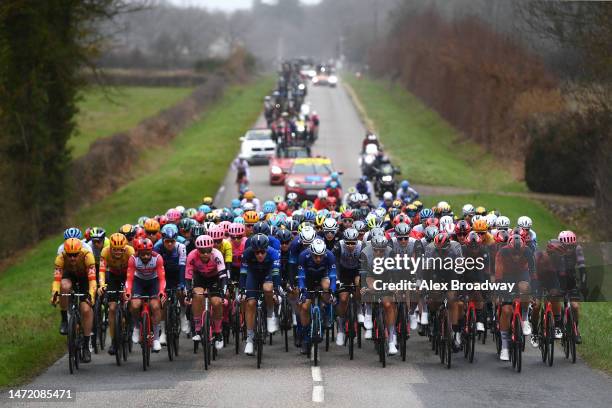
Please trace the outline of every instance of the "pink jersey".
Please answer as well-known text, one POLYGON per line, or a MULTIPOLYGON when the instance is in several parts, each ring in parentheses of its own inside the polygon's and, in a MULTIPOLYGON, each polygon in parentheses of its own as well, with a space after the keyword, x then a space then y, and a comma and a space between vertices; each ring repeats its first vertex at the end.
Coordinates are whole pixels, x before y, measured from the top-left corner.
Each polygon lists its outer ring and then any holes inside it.
POLYGON ((187 257, 185 273, 185 279, 192 279, 194 272, 200 273, 206 278, 212 278, 221 277, 220 272, 225 271, 225 265, 222 253, 213 247, 210 259, 206 263, 201 260, 198 249, 195 249, 190 252, 187 257))
POLYGON ((233 257, 232 266, 236 267, 240 267, 241 265, 241 261, 242 255, 244 251, 247 239, 248 238, 244 237, 238 241, 233 239, 231 240, 232 248, 232 253, 233 257))

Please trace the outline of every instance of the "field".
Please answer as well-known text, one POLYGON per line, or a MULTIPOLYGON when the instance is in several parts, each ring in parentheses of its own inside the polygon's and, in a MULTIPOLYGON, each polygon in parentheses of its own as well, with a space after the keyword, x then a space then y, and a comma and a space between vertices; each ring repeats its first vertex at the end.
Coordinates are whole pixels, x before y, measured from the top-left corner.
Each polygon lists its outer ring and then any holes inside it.
POLYGON ((187 96, 193 89, 185 87, 147 87, 121 86, 107 88, 93 87, 84 91, 78 105, 80 111, 76 119, 78 132, 69 140, 69 145, 72 149, 73 158, 77 158, 86 153, 91 143, 99 138, 109 136, 115 133, 128 130, 138 124, 141 120, 154 115, 163 109, 171 106, 187 96))
MULTIPOLYGON (((254 123, 260 112, 262 98, 272 86, 271 80, 265 79, 253 85, 231 87, 221 101, 208 110, 199 120, 183 132, 167 148, 147 152, 141 160, 142 176, 131 182, 107 198, 88 208, 82 210, 76 215, 74 224, 80 226, 99 225, 112 232, 124 223, 135 222, 138 217, 145 214, 153 215, 180 204, 187 206, 197 205, 204 194, 214 196, 238 147, 238 137, 254 123)), ((0 387, 21 383, 49 365, 64 353, 65 338, 58 334, 59 312, 49 305, 54 254, 62 238, 59 234, 43 241, 24 256, 24 260, 9 268, 0 275, 0 325, 4 334, 0 337, 0 387)))

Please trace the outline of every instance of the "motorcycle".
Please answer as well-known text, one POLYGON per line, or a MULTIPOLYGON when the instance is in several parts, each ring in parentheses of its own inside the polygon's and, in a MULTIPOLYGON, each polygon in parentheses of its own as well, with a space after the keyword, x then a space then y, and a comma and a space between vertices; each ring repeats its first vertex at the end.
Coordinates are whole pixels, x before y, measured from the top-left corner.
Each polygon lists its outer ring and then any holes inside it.
POLYGON ((390 164, 385 164, 378 168, 373 169, 375 173, 374 180, 374 187, 376 195, 380 200, 385 192, 389 191, 395 194, 397 187, 397 182, 394 175, 401 174, 399 169, 390 164))

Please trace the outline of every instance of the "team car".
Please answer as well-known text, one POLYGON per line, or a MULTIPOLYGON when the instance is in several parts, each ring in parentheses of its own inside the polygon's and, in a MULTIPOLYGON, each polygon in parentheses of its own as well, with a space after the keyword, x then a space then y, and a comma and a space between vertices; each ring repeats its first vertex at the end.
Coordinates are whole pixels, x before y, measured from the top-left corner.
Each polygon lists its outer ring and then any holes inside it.
POLYGON ((272 130, 265 128, 255 128, 247 131, 244 137, 239 138, 242 142, 240 154, 243 157, 250 163, 255 163, 260 162, 267 163, 270 158, 274 156, 276 148, 276 144, 273 139, 272 130))
POLYGON ((325 189, 327 181, 331 179, 331 174, 334 170, 330 159, 322 157, 314 158, 302 158, 294 159, 293 164, 285 178, 285 193, 295 192, 300 199, 315 199, 319 190, 325 189))
POLYGON ((274 158, 270 159, 269 168, 269 179, 271 185, 283 185, 286 175, 290 170, 296 158, 307 158, 311 156, 311 152, 310 147, 304 146, 291 146, 291 147, 278 148, 277 154, 274 158))

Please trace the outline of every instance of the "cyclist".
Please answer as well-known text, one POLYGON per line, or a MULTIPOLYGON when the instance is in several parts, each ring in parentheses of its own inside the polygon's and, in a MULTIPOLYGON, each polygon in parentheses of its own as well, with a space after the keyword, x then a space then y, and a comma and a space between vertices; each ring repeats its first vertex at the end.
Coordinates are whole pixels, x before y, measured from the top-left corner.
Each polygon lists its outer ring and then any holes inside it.
POLYGON ((215 225, 208 229, 207 233, 214 241, 215 249, 219 250, 222 254, 226 265, 231 265, 233 260, 232 248, 232 244, 225 238, 225 232, 224 228, 220 225, 215 225))
POLYGON ((54 306, 59 300, 61 317, 60 334, 64 335, 68 334, 67 310, 69 301, 67 297, 59 297, 60 294, 69 294, 73 289, 78 292, 87 290, 89 298, 82 298, 79 307, 82 319, 82 327, 85 339, 82 351, 82 361, 88 364, 91 360, 90 342, 93 326, 93 315, 92 308, 97 288, 95 262, 92 252, 84 247, 82 241, 77 238, 68 238, 64 243, 64 248, 61 254, 57 255, 55 260, 54 277, 51 302, 54 306))
MULTIPOLYGON (((361 293, 363 299, 366 293, 374 289, 374 279, 381 279, 386 282, 390 282, 394 280, 394 271, 389 270, 385 271, 381 274, 374 274, 374 263, 377 258, 390 258, 392 249, 388 245, 388 243, 384 235, 375 235, 362 251, 360 258, 360 279, 362 288, 361 293)), ((392 298, 386 290, 382 299, 382 306, 384 310, 384 319, 389 334, 388 341, 388 349, 389 355, 394 355, 398 352, 396 345, 395 327, 397 311, 392 298)), ((364 320, 364 326, 366 330, 365 338, 368 339, 372 338, 372 333, 371 298, 366 308, 366 312, 364 320)))
POLYGON ((404 180, 400 183, 400 187, 396 193, 396 199, 401 200, 403 203, 408 204, 419 198, 419 194, 414 188, 410 187, 410 184, 408 180, 404 180))
MULTIPOLYGON (((130 307, 134 323, 139 321, 139 313, 143 302, 137 297, 142 296, 146 296, 150 297, 150 304, 152 316, 154 338, 152 351, 157 352, 161 351, 161 344, 159 340, 161 313, 161 307, 160 303, 165 297, 165 272, 163 259, 160 255, 153 251, 153 244, 151 240, 147 238, 143 238, 135 241, 135 248, 136 254, 130 257, 128 263, 126 284, 124 298, 130 301, 130 307)), ((133 343, 138 343, 140 339, 139 325, 135 325, 132 335, 132 339, 133 343)))
MULTIPOLYGON (((130 258, 135 252, 133 248, 129 246, 127 238, 122 233, 114 233, 109 238, 110 245, 102 250, 100 257, 100 261, 99 282, 100 281, 99 296, 105 291, 118 292, 123 290, 126 280, 128 263, 130 258)), ((110 293, 108 298, 109 306, 109 327, 111 339, 114 339, 114 321, 119 297, 117 293, 110 293)), ((111 342, 108 353, 114 356, 115 352, 114 343, 111 342)))
POLYGON ((66 240, 70 238, 75 238, 81 240, 83 247, 93 253, 92 247, 87 243, 87 241, 83 239, 83 234, 80 228, 72 227, 65 230, 63 235, 64 241, 59 246, 57 250, 57 255, 61 255, 64 251, 64 245, 66 240))
MULTIPOLYGON (((563 256, 563 269, 560 277, 561 291, 570 293, 571 302, 571 306, 574 312, 576 325, 578 329, 579 313, 579 294, 578 290, 580 290, 585 298, 587 294, 586 273, 584 253, 581 245, 577 244, 577 238, 574 232, 570 231, 563 231, 559 233, 558 238, 565 248, 565 252, 563 256), (577 279, 580 285, 577 287, 577 279)), ((581 344, 581 337, 579 332, 575 339, 576 344, 581 344)))
POLYGON ((229 235, 232 247, 232 260, 229 277, 234 282, 239 282, 240 270, 242 255, 246 247, 245 226, 239 223, 232 223, 229 229, 229 235))
MULTIPOLYGON (((308 293, 309 290, 314 290, 320 287, 324 291, 334 293, 336 289, 336 260, 332 252, 327 249, 324 242, 321 239, 317 238, 312 241, 309 248, 305 250, 299 255, 298 268, 298 285, 300 292, 300 299, 301 303, 300 314, 300 320, 303 328, 307 328, 310 323, 310 307, 313 294, 308 293)), ((306 329, 302 331, 302 354, 308 354, 310 346, 310 331, 306 329)), ((323 302, 331 304, 333 300, 328 292, 323 297, 323 302)))
POLYGON ((147 237, 152 241, 154 245, 161 238, 160 229, 160 225, 158 221, 153 218, 148 218, 145 222, 143 227, 145 231, 147 237))
MULTIPOLYGON (((522 329, 524 335, 530 335, 532 331, 530 323, 527 318, 527 308, 529 300, 530 284, 530 279, 534 274, 535 270, 534 257, 531 249, 527 246, 521 234, 515 233, 510 238, 507 245, 501 248, 497 253, 495 263, 495 280, 516 283, 521 297, 521 310, 523 322, 522 329)), ((500 354, 500 360, 505 361, 509 361, 509 332, 512 309, 511 302, 503 302, 500 324, 502 346, 500 354)))
MULTIPOLYGON (((179 234, 178 228, 173 224, 167 224, 161 230, 161 239, 154 244, 154 251, 158 253, 163 258, 166 282, 166 289, 177 289, 182 292, 185 288, 185 270, 187 254, 185 245, 177 241, 179 234)), ((181 318, 181 330, 187 334, 189 330, 189 324, 182 309, 181 318)), ((165 321, 161 326, 160 344, 166 345, 165 321)), ((181 295, 181 301, 183 300, 181 295)))
POLYGON ((213 238, 208 235, 201 235, 196 240, 196 249, 190 252, 187 257, 185 272, 185 280, 192 280, 193 296, 191 301, 195 331, 192 341, 201 341, 200 333, 203 323, 201 317, 204 310, 204 294, 208 293, 212 314, 212 330, 215 337, 215 348, 219 350, 223 348, 222 326, 223 310, 222 299, 227 290, 227 278, 226 267, 222 253, 214 247, 215 245, 213 238))
POLYGON ((262 211, 261 210, 261 205, 260 200, 256 197, 254 192, 250 190, 244 193, 243 198, 241 202, 241 204, 244 209, 245 204, 250 203, 254 205, 255 206, 254 210, 258 212, 262 211))
POLYGON ((328 194, 326 190, 321 190, 317 193, 317 197, 314 202, 314 208, 318 211, 319 211, 328 207, 328 194))
MULTIPOLYGON (((483 241, 480 235, 477 232, 471 231, 463 242, 462 249, 463 256, 466 260, 466 269, 460 278, 465 282, 480 283, 490 276, 490 254, 489 247, 483 241), (470 258, 472 261, 468 261, 470 258)), ((469 296, 476 301, 476 332, 484 332, 485 327, 484 312, 484 299, 482 291, 472 291, 469 296)))
POLYGON ((254 351, 254 337, 255 319, 258 295, 257 291, 263 291, 264 295, 267 312, 267 326, 268 332, 273 333, 278 330, 278 321, 274 313, 274 308, 275 302, 273 297, 274 289, 278 290, 280 286, 280 269, 279 252, 270 246, 268 237, 263 234, 257 234, 252 237, 250 246, 243 252, 240 279, 240 286, 246 293, 246 298, 245 317, 247 329, 247 339, 244 352, 248 355, 253 355, 254 351))
MULTIPOLYGON (((333 248, 333 253, 336 259, 338 279, 338 304, 337 309, 338 331, 335 343, 339 346, 343 346, 345 340, 344 321, 348 305, 350 286, 360 287, 360 280, 359 271, 361 251, 364 245, 358 238, 359 234, 357 230, 353 228, 347 228, 343 234, 343 239, 338 241, 333 248)), ((364 317, 360 310, 358 313, 358 321, 362 324, 364 317)), ((360 302, 360 291, 354 291, 357 302, 360 302)))
POLYGON ((338 224, 335 218, 325 218, 323 223, 322 230, 322 237, 326 246, 327 250, 333 250, 335 246, 338 241, 337 235, 338 229, 338 224))
POLYGON ((537 248, 537 236, 536 232, 532 228, 532 221, 530 217, 526 216, 522 216, 517 219, 517 224, 523 231, 526 236, 526 242, 533 252, 535 252, 537 248))

